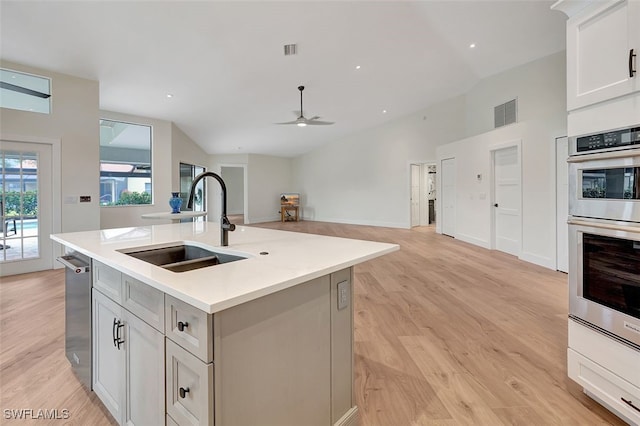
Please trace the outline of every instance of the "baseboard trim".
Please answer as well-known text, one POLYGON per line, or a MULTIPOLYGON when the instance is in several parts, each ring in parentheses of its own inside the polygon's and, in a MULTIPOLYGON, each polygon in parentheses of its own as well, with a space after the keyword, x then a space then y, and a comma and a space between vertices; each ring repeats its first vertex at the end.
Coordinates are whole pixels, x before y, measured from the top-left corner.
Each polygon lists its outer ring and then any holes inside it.
POLYGON ((556 270, 556 265, 554 260, 550 258, 537 255, 532 253, 526 252, 522 252, 519 258, 524 261, 538 265, 549 269, 556 270))
POLYGON ((357 426, 359 422, 358 407, 354 406, 343 415, 333 426, 357 426))
POLYGON ((468 243, 482 247, 487 249, 491 249, 490 244, 489 242, 472 236, 460 233, 456 233, 455 238, 468 243))

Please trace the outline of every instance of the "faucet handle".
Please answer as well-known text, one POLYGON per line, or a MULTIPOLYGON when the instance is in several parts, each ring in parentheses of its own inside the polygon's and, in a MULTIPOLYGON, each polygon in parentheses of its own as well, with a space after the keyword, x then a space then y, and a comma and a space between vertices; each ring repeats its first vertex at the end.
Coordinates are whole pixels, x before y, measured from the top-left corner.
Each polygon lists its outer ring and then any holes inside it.
POLYGON ((222 218, 222 226, 221 224, 222 229, 228 230, 229 231, 233 231, 236 229, 236 225, 231 223, 230 222, 226 215, 225 214, 222 218))

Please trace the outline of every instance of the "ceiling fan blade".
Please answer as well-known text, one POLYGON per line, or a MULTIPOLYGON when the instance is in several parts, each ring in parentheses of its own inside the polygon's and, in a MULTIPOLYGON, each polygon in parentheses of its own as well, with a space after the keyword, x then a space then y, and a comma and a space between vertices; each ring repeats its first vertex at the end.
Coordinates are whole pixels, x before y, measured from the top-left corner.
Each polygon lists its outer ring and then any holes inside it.
POLYGON ((309 125, 332 125, 335 123, 333 122, 324 121, 314 120, 308 120, 307 123, 309 125))
POLYGON ((316 120, 321 118, 322 117, 315 115, 317 116, 314 116, 308 119, 311 120, 316 120))
POLYGON ((274 123, 274 124, 283 125, 298 124, 298 121, 296 120, 287 122, 274 123))
POLYGON ((0 88, 9 90, 45 99, 49 98, 52 95, 15 85, 5 82, 0 82, 0 88))

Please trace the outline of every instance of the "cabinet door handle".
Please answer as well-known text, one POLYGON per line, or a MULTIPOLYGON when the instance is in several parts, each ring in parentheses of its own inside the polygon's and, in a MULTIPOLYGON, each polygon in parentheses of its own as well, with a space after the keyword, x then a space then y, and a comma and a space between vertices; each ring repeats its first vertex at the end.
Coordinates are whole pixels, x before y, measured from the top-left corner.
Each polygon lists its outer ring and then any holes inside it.
POLYGON ((633 66, 634 64, 633 58, 637 57, 636 56, 636 54, 634 54, 634 49, 630 49, 628 63, 629 77, 632 78, 633 78, 636 71, 633 66))
POLYGON ((118 321, 115 317, 113 321, 112 332, 112 336, 114 347, 117 347, 117 340, 116 333, 118 321))
POLYGON ((185 398, 187 393, 189 393, 189 388, 184 388, 180 387, 179 390, 179 392, 180 398, 184 399, 185 398))
POLYGON ((124 327, 124 322, 123 324, 120 320, 116 320, 114 317, 113 331, 114 337, 114 346, 119 350, 120 350, 120 346, 124 343, 124 339, 121 338, 120 333, 120 329, 124 327))
POLYGON ((182 332, 183 330, 184 332, 184 328, 188 327, 188 322, 184 321, 186 322, 179 321, 177 324, 178 330, 182 332))
POLYGON ((634 404, 631 400, 628 400, 623 397, 621 397, 621 400, 632 408, 639 412, 640 412, 640 408, 639 408, 635 405, 634 404))

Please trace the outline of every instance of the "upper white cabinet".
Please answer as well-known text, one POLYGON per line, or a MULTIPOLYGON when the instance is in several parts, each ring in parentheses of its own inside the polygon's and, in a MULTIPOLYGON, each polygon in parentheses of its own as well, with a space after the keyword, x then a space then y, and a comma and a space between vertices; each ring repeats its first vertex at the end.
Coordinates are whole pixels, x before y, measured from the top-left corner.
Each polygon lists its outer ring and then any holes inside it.
POLYGON ((553 8, 568 13, 567 32, 567 110, 571 111, 590 105, 629 94, 640 90, 640 76, 638 72, 638 53, 640 49, 640 0, 607 0, 578 2, 584 7, 572 7, 564 5, 577 3, 566 1, 557 3, 553 8))

